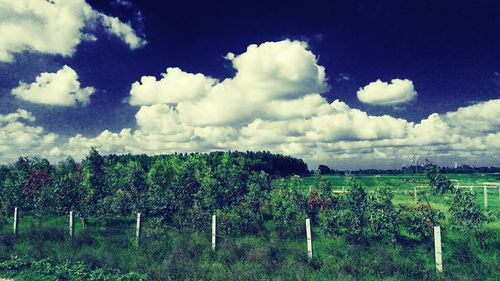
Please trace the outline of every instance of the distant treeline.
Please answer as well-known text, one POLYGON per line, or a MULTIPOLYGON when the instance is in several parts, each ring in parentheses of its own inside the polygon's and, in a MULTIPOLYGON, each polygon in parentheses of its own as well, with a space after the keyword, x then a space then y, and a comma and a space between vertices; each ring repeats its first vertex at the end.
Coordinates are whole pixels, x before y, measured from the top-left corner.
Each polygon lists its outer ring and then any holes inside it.
POLYGON ((208 153, 179 153, 151 156, 143 154, 136 155, 128 154, 119 155, 113 154, 102 156, 105 161, 111 165, 114 165, 118 163, 125 164, 131 161, 138 162, 144 170, 148 171, 155 161, 159 159, 165 159, 175 157, 182 160, 186 160, 191 157, 201 157, 207 160, 208 164, 214 167, 217 166, 224 157, 228 156, 234 159, 244 159, 249 170, 256 172, 265 172, 272 177, 284 177, 294 175, 307 175, 309 172, 307 164, 301 159, 296 158, 279 154, 273 154, 269 151, 255 152, 251 151, 243 152, 236 151, 232 152, 226 152, 219 151, 208 153))
MULTIPOLYGON (((325 165, 319 165, 318 170, 320 174, 341 175, 349 174, 358 175, 370 175, 389 174, 387 175, 396 174, 412 174, 419 173, 423 172, 424 166, 405 166, 400 169, 371 169, 345 170, 338 170, 332 169, 325 165)), ((467 165, 463 165, 456 168, 452 167, 447 167, 437 166, 440 172, 445 174, 456 173, 500 173, 500 167, 474 167, 467 165)))

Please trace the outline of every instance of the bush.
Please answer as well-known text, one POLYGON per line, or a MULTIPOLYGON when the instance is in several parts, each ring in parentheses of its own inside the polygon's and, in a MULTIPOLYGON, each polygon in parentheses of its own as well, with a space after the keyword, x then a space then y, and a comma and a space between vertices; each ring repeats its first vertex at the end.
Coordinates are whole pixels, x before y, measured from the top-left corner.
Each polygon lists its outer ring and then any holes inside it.
POLYGON ((392 192, 385 188, 377 188, 375 191, 368 194, 367 214, 368 218, 370 232, 378 237, 391 239, 391 240, 395 241, 399 216, 399 212, 395 208, 392 202, 393 195, 392 192))
POLYGON ((306 197, 300 192, 302 183, 300 180, 294 179, 289 182, 281 179, 276 181, 271 193, 271 197, 270 201, 273 219, 277 227, 282 234, 293 232, 298 221, 304 220, 307 203, 306 197))
POLYGON ((429 205, 425 204, 420 204, 416 206, 402 206, 401 219, 404 228, 405 228, 418 239, 428 239, 432 236, 433 232, 433 227, 439 224, 437 220, 444 219, 444 215, 442 212, 433 210, 429 205))
POLYGON ((486 217, 483 213, 479 205, 475 203, 474 198, 474 194, 469 191, 464 191, 460 189, 457 189, 452 199, 451 204, 449 210, 452 227, 464 231, 473 231, 477 232, 486 221, 486 217))

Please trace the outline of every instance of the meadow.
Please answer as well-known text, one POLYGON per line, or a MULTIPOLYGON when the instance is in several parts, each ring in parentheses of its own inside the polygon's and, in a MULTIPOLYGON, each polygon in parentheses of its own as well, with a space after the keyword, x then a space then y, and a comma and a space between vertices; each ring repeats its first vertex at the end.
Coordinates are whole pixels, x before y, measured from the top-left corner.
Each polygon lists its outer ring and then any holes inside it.
MULTIPOLYGON (((40 221, 29 215, 21 215, 18 237, 12 234, 12 217, 3 217, 0 221, 0 277, 13 277, 17 280, 499 280, 500 256, 500 222, 497 218, 500 207, 498 189, 489 188, 488 212, 494 219, 485 224, 477 233, 460 231, 453 228, 448 218, 450 194, 440 195, 433 194, 430 188, 418 188, 418 200, 426 198, 432 207, 443 212, 443 273, 436 273, 434 262, 434 247, 432 238, 415 239, 403 229, 399 229, 396 241, 374 237, 358 242, 353 241, 343 234, 325 235, 318 225, 313 225, 313 243, 314 255, 311 261, 307 260, 305 233, 303 223, 290 224, 284 234, 265 213, 262 227, 250 234, 233 234, 222 232, 218 235, 216 252, 210 249, 210 217, 206 218, 206 230, 188 230, 166 225, 159 226, 151 219, 146 218, 140 245, 135 244, 135 215, 90 220, 86 228, 77 219, 75 236, 72 240, 68 234, 68 217, 59 215, 46 216, 40 221)), ((392 202, 396 205, 416 206, 413 196, 413 186, 429 184, 423 176, 407 175, 356 176, 368 191, 383 186, 395 193, 392 202)), ((499 174, 447 174, 458 185, 480 185, 485 182, 499 182, 499 174)), ((324 176, 331 184, 335 191, 347 190, 345 176, 324 176)), ((301 178, 304 194, 316 183, 318 177, 310 176, 301 178)), ((480 207, 483 203, 483 188, 478 186, 475 190, 475 201, 480 207)))

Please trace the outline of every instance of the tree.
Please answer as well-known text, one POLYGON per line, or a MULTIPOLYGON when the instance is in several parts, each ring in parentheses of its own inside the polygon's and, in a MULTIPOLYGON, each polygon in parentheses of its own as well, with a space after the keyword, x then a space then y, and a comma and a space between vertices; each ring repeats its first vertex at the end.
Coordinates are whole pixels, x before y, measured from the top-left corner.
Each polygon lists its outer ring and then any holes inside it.
POLYGON ((388 188, 377 188, 375 191, 368 193, 367 216, 368 216, 369 228, 371 233, 379 237, 388 238, 395 242, 396 237, 399 214, 392 203, 393 194, 388 188))
POLYGON ((462 231, 473 231, 477 232, 486 221, 486 217, 483 213, 480 206, 475 202, 474 194, 469 191, 462 191, 461 189, 457 189, 454 195, 450 205, 449 212, 451 216, 450 219, 452 223, 452 227, 458 229, 462 231))
POLYGON ((452 185, 450 180, 444 175, 440 173, 440 170, 438 166, 434 164, 427 160, 426 159, 426 163, 424 167, 424 171, 428 178, 430 182, 430 186, 434 189, 435 193, 439 194, 443 194, 451 190, 453 190, 453 185, 452 185))
POLYGON ((307 203, 307 199, 300 191, 304 184, 298 179, 293 178, 288 182, 283 179, 281 179, 273 183, 273 187, 271 193, 271 198, 270 203, 273 219, 281 233, 289 233, 295 230, 297 223, 302 221, 306 214, 307 203))
POLYGON ((80 207, 80 212, 82 216, 82 221, 85 226, 88 222, 89 217, 92 216, 97 215, 99 211, 99 204, 101 199, 105 197, 104 190, 105 177, 104 168, 104 162, 102 157, 96 149, 92 147, 89 152, 89 153, 83 161, 83 167, 82 186, 83 192, 80 207))
POLYGON ((318 170, 321 175, 330 174, 331 170, 328 166, 324 165, 319 165, 318 168, 318 170))
POLYGON ((356 178, 352 177, 348 177, 346 180, 346 184, 349 188, 349 191, 346 195, 344 199, 344 207, 347 208, 343 210, 343 223, 347 230, 350 238, 354 238, 354 240, 359 241, 365 238, 367 233, 368 220, 367 213, 367 195, 362 185, 356 178))
POLYGON ((66 160, 62 161, 55 166, 53 173, 53 180, 52 195, 54 203, 54 208, 57 213, 66 213, 73 210, 79 210, 79 206, 82 199, 82 194, 83 194, 81 186, 82 180, 82 165, 75 162, 73 158, 69 157, 66 160))

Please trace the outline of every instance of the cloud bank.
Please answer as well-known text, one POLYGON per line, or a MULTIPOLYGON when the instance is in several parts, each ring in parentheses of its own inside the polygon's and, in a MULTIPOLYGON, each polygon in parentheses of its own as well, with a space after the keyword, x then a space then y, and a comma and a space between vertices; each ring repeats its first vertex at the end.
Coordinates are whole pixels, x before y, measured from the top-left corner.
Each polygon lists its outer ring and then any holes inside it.
POLYGON ((417 93, 414 88, 413 82, 407 79, 402 80, 400 79, 392 79, 390 83, 379 80, 370 83, 364 87, 359 89, 357 93, 357 97, 361 102, 373 105, 389 106, 393 106, 408 103, 416 99, 417 93))
POLYGON ((91 33, 96 31, 98 26, 102 26, 107 33, 118 37, 132 49, 138 48, 146 44, 145 40, 138 36, 129 24, 121 21, 117 18, 106 15, 95 10, 83 0, 55 0, 51 1, 41 0, 0 0, 0 62, 10 62, 14 60, 14 55, 25 51, 64 56, 72 56, 79 44, 84 40, 95 41, 96 37, 91 33))
MULTIPOLYGON (((311 164, 323 163, 339 168, 351 166, 367 166, 375 167, 401 159, 408 159, 414 154, 435 159, 463 159, 485 163, 498 163, 500 153, 500 99, 486 101, 442 114, 435 113, 417 123, 388 115, 372 116, 339 100, 327 101, 321 94, 328 90, 328 81, 316 55, 309 50, 307 43, 298 41, 285 40, 277 42, 268 42, 258 45, 251 45, 241 54, 229 53, 226 57, 236 70, 236 74, 220 81, 200 73, 187 73, 178 68, 168 68, 158 81, 155 77, 145 76, 132 84, 128 103, 138 108, 135 117, 136 129, 124 128, 118 132, 106 130, 96 136, 76 135, 59 142, 57 147, 45 145, 42 139, 50 134, 24 124, 31 119, 29 112, 17 111, 27 117, 17 122, 20 117, 5 115, 4 126, 15 123, 29 133, 31 129, 37 142, 32 151, 56 160, 70 155, 79 159, 87 153, 90 146, 95 146, 103 153, 145 153, 150 154, 197 151, 203 152, 215 150, 267 150, 303 158, 311 164)), ((3 161, 15 158, 19 155, 5 149, 0 157, 3 161)), ((400 87, 400 82, 394 80, 387 87, 400 87)), ((56 136, 47 137, 54 142, 56 136)))
POLYGON ((32 103, 61 106, 75 106, 78 104, 85 106, 90 103, 90 97, 96 90, 92 87, 81 88, 77 73, 69 66, 64 65, 62 68, 55 73, 41 73, 33 83, 29 84, 22 82, 20 82, 19 86, 13 89, 12 93, 15 97, 32 103))

